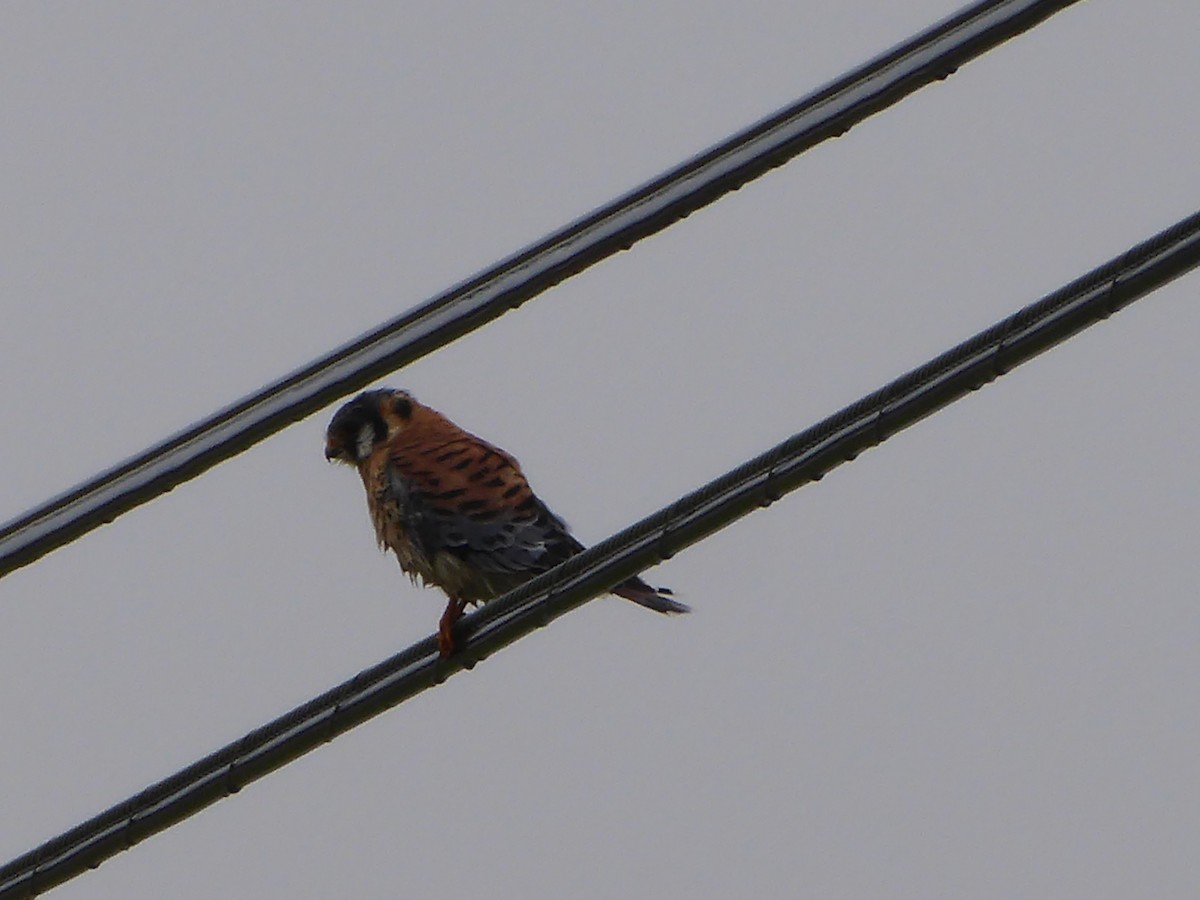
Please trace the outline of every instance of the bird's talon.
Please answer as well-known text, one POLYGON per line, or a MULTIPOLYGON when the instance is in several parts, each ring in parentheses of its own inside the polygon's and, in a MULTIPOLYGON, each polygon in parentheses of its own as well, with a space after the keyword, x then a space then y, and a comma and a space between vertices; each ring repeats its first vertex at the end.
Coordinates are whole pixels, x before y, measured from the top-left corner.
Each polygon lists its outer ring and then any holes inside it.
POLYGON ((451 597, 439 622, 437 639, 440 657, 445 658, 452 654, 456 648, 453 632, 454 625, 463 614, 466 605, 464 601, 451 597))
POLYGON ((453 637, 449 628, 439 627, 439 631, 437 635, 437 643, 440 657, 444 659, 448 657, 454 652, 455 648, 453 637))

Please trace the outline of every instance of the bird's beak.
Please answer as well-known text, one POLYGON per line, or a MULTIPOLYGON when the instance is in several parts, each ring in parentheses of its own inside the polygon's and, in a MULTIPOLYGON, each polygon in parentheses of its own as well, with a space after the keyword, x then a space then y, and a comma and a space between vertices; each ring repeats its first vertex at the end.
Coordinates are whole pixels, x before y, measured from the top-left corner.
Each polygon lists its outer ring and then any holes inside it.
POLYGON ((327 445, 324 452, 325 457, 328 462, 335 462, 339 457, 339 451, 329 445, 327 445))

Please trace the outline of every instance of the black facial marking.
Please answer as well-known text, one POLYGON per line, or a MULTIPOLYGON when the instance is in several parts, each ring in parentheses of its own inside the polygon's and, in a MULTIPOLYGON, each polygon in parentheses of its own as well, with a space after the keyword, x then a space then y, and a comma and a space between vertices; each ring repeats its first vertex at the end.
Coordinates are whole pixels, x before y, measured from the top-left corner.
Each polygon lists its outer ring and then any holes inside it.
POLYGON ((380 440, 387 434, 387 429, 379 411, 379 404, 382 399, 383 391, 368 391, 351 400, 338 410, 330 424, 328 432, 338 445, 347 449, 349 453, 356 454, 357 439, 364 426, 369 426, 375 442, 380 440))

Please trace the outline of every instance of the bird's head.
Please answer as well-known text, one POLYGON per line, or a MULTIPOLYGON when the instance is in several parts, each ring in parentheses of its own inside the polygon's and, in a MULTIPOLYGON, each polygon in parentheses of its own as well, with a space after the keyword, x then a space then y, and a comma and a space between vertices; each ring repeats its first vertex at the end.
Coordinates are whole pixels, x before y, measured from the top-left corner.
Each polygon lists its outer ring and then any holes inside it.
POLYGON ((404 390, 379 389, 362 393, 341 407, 335 414, 326 431, 325 455, 328 460, 359 466, 378 445, 391 439, 408 424, 413 415, 415 400, 404 390))

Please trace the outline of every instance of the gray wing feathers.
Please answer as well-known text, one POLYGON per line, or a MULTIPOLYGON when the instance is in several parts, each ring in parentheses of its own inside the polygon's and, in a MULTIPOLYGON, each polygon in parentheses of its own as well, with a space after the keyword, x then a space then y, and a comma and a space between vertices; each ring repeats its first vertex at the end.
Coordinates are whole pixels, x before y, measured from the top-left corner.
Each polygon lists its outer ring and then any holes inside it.
POLYGON ((519 512, 507 509, 474 511, 467 513, 455 508, 452 502, 441 502, 435 497, 416 489, 408 480, 393 470, 389 479, 392 496, 398 503, 410 534, 428 558, 432 559, 439 551, 452 553, 480 571, 501 574, 535 573, 547 570, 583 548, 567 531, 565 524, 537 500, 530 508, 519 512))

